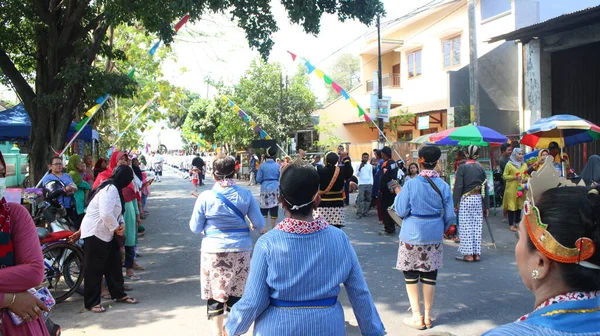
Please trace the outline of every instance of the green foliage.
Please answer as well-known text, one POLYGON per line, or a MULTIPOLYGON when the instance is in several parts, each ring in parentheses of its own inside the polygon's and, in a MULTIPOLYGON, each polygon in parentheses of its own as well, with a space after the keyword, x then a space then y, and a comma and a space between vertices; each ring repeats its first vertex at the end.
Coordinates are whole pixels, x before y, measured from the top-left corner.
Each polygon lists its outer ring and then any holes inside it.
POLYGON ((227 96, 241 108, 266 132, 274 139, 283 142, 297 130, 307 127, 311 123, 310 115, 316 108, 316 98, 308 86, 309 79, 307 74, 299 69, 291 78, 284 74, 280 63, 267 63, 260 59, 253 61, 246 73, 234 87, 228 87, 218 82, 210 82, 219 90, 219 96, 209 101, 200 99, 189 111, 184 122, 182 136, 189 142, 196 142, 199 134, 203 134, 203 139, 211 143, 226 144, 231 148, 244 148, 250 145, 251 141, 260 137, 221 96, 227 96))
MULTIPOLYGON (((331 78, 343 88, 349 91, 357 85, 360 84, 361 76, 361 72, 360 58, 349 53, 339 55, 334 61, 332 65, 328 68, 327 74, 331 78)), ((328 89, 326 102, 330 102, 342 96, 328 85, 326 85, 328 89)))
POLYGON ((335 151, 337 148, 343 141, 340 137, 336 136, 333 132, 337 126, 333 122, 329 120, 325 117, 319 117, 319 121, 318 125, 313 126, 319 135, 319 139, 316 143, 317 146, 325 152, 331 151, 335 151))

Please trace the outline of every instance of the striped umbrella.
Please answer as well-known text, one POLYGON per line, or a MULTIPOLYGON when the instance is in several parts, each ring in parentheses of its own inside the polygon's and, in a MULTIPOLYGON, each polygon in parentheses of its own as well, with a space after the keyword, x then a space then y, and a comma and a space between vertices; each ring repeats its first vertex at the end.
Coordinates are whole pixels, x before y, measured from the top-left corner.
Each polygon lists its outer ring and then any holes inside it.
POLYGON ((485 146, 499 146, 504 143, 508 142, 508 138, 495 130, 483 126, 475 125, 467 125, 464 126, 448 129, 430 136, 430 140, 434 145, 466 146, 470 145, 485 146))
POLYGON ((422 145, 427 144, 431 142, 430 139, 431 135, 432 136, 436 134, 426 134, 421 136, 420 136, 410 141, 409 142, 409 143, 418 145, 422 145))
POLYGON ((560 148, 564 147, 588 142, 592 142, 600 139, 600 127, 584 119, 572 115, 562 114, 540 119, 534 123, 528 131, 526 131, 519 143, 535 148, 548 148, 550 142, 554 142, 558 143, 560 148))

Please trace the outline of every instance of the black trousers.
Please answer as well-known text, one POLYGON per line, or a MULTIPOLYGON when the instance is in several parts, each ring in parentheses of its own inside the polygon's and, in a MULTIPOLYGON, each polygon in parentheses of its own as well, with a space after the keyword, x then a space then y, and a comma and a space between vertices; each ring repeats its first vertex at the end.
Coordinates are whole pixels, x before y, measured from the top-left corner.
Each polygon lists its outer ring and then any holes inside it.
POLYGON ((83 218, 84 217, 79 218, 79 217, 75 208, 76 207, 72 207, 70 208, 65 208, 67 217, 70 219, 74 226, 76 230, 79 230, 81 222, 81 221, 83 218))
POLYGON ((105 242, 94 236, 84 238, 84 305, 87 310, 101 303, 101 287, 102 277, 105 277, 110 294, 113 299, 121 299, 127 295, 124 291, 124 282, 122 270, 120 249, 117 243, 114 239, 110 242, 105 242))
POLYGON ((125 246, 125 258, 124 267, 128 269, 133 269, 134 265, 135 255, 135 246, 125 246))
POLYGON ((380 194, 381 200, 381 210, 383 219, 384 229, 387 233, 394 233, 396 229, 396 224, 392 217, 388 213, 387 209, 394 203, 395 195, 384 193, 380 194))
POLYGON ((507 211, 508 223, 509 226, 516 225, 517 225, 520 223, 521 219, 521 210, 512 211, 508 210, 510 211, 507 211))
POLYGON ((230 312, 233 305, 239 301, 242 297, 229 296, 227 302, 223 303, 212 299, 207 299, 207 314, 208 320, 216 316, 223 315, 225 311, 230 312))
POLYGON ((350 180, 346 180, 344 186, 344 192, 345 196, 344 203, 345 206, 349 205, 350 196, 350 192, 349 188, 350 184, 350 180))

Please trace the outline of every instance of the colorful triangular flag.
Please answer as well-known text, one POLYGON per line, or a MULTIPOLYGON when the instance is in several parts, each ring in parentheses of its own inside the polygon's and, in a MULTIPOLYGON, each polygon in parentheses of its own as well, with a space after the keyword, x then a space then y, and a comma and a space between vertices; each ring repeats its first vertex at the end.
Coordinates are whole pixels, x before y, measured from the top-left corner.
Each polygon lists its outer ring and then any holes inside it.
POLYGON ((293 60, 294 61, 295 61, 297 56, 293 53, 289 51, 287 51, 291 56, 293 60))

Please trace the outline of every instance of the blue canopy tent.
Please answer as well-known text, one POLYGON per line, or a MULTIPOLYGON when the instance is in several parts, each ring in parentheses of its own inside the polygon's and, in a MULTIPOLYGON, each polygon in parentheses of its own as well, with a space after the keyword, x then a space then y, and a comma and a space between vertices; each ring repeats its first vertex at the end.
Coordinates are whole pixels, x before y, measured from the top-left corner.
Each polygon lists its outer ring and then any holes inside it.
MULTIPOLYGON (((31 122, 23 104, 18 104, 18 105, 0 112, 0 141, 9 140, 26 140, 30 138, 31 122)), ((87 125, 82 131, 78 138, 86 142, 90 142, 93 140, 99 141, 99 135, 97 131, 92 129, 90 125, 87 125)), ((66 137, 66 140, 70 139, 76 131, 75 127, 77 123, 72 122, 66 137)))

